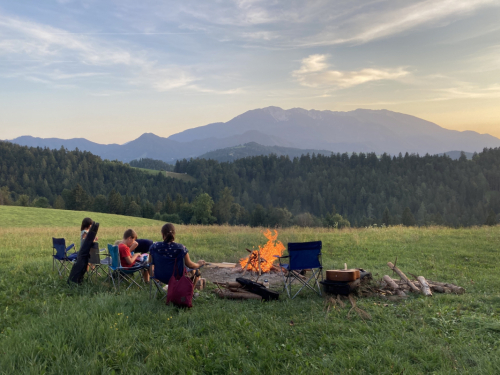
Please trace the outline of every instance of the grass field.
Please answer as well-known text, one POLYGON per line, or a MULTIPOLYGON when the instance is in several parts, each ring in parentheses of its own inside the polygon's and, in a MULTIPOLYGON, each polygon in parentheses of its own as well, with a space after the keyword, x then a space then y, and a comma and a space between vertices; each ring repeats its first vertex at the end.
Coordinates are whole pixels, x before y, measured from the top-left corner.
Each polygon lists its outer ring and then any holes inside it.
POLYGON ((193 177, 184 173, 180 173, 165 171, 161 171, 143 168, 133 167, 132 168, 138 169, 145 172, 153 175, 157 175, 158 173, 162 173, 167 177, 169 177, 179 179, 185 182, 193 182, 197 180, 193 177))
MULTIPOLYGON (((87 373, 236 374, 333 373, 372 374, 500 374, 500 275, 499 256, 500 226, 464 229, 430 228, 402 228, 330 230, 288 228, 280 231, 279 238, 283 243, 290 241, 323 240, 323 263, 327 269, 347 262, 349 266, 366 268, 379 278, 388 273, 386 262, 398 258, 398 265, 404 272, 424 275, 430 279, 452 282, 467 288, 466 295, 410 296, 407 300, 395 303, 374 298, 358 299, 358 306, 371 314, 372 320, 364 321, 357 316, 347 319, 348 308, 325 311, 323 298, 306 292, 292 301, 283 297, 277 302, 238 301, 218 300, 210 292, 202 292, 191 311, 181 310, 150 299, 145 291, 130 291, 117 294, 104 284, 71 288, 51 270, 51 237, 64 237, 71 242, 77 242, 80 229, 75 214, 85 217, 86 213, 37 209, 38 221, 32 219, 34 209, 0 206, 0 336, 0 373, 17 374, 87 373), (56 223, 57 227, 36 226, 48 222, 56 223)), ((177 226, 178 240, 189 248, 192 258, 210 261, 235 261, 245 254, 244 248, 266 242, 259 228, 227 227, 177 226)), ((99 241, 102 246, 120 237, 126 225, 124 218, 143 237, 159 240, 160 222, 104 215, 100 219, 99 241)), ((99 214, 88 214, 97 220, 99 214)))
POLYGON ((159 173, 165 173, 165 172, 157 170, 150 169, 144 168, 134 167, 130 167, 132 168, 140 170, 153 175, 157 175, 159 173))

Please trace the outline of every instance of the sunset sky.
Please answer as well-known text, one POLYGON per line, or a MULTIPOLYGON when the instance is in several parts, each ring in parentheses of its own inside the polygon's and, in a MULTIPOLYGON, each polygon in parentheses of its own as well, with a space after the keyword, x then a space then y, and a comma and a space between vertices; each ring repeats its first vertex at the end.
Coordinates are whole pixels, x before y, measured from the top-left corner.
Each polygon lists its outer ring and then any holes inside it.
POLYGON ((185 129, 230 119, 248 110, 270 106, 340 111, 349 111, 357 108, 384 109, 411 114, 450 129, 471 130, 500 137, 500 0, 353 1, 315 0, 301 1, 244 0, 238 1, 99 1, 89 0, 27 1, 2 2, 0 8, 0 139, 10 139, 23 135, 66 138, 84 137, 98 143, 124 143, 148 131, 165 137, 185 129))

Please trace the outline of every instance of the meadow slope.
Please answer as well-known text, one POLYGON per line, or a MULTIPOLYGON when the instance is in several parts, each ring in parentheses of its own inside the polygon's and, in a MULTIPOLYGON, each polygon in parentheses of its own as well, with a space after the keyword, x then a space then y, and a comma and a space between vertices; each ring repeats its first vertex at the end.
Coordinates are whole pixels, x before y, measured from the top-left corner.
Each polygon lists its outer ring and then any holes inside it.
MULTIPOLYGON (((192 310, 180 310, 149 298, 147 291, 134 290, 117 294, 106 283, 71 288, 51 270, 51 237, 65 237, 67 241, 77 243, 81 218, 87 215, 102 223, 98 234, 101 247, 120 237, 126 227, 133 226, 142 237, 160 240, 160 222, 112 215, 0 206, 0 342, 0 373, 110 373, 142 373, 211 374, 218 373, 259 374, 297 373, 410 374, 446 374, 450 373, 491 374, 500 373, 500 276, 499 253, 500 227, 456 229, 434 227, 426 228, 383 228, 335 230, 308 228, 289 228, 280 230, 278 238, 285 244, 290 241, 323 240, 323 264, 327 269, 348 263, 351 267, 362 267, 372 271, 377 279, 389 273, 385 262, 398 258, 398 266, 407 273, 421 274, 431 279, 456 283, 466 288, 466 295, 436 295, 430 298, 415 295, 402 302, 388 302, 377 298, 359 299, 358 306, 370 313, 373 320, 364 321, 356 315, 347 318, 349 308, 336 308, 326 313, 323 298, 306 292, 292 301, 283 296, 279 301, 270 303, 218 300, 210 291, 202 292, 192 310)), ((262 228, 216 226, 177 226, 178 240, 189 248, 192 258, 210 261, 235 261, 245 254, 244 248, 263 244, 262 228)))

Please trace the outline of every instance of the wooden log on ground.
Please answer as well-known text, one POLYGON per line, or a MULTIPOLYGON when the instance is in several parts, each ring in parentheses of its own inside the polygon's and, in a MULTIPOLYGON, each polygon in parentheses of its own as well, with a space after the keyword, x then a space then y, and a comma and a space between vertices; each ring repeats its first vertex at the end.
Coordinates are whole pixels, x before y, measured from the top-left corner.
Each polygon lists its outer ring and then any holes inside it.
POLYGON ((225 290, 223 291, 218 290, 214 290, 213 293, 217 294, 220 298, 235 299, 251 299, 262 300, 262 297, 256 294, 247 292, 233 292, 225 290))
POLYGON ((241 288, 242 286, 241 284, 235 281, 236 282, 226 282, 225 285, 227 288, 241 288))
POLYGON ((420 290, 414 285, 412 281, 408 279, 406 275, 398 268, 394 266, 391 262, 386 263, 389 267, 391 269, 398 274, 401 278, 401 279, 405 280, 408 285, 411 289, 413 291, 417 293, 420 293, 420 290))
POLYGON ((442 286, 429 284, 430 287, 433 292, 438 293, 444 293, 448 294, 452 293, 451 289, 447 288, 442 286))
POLYGON ((432 296, 432 293, 430 288, 426 280, 423 276, 418 276, 417 278, 419 282, 421 287, 421 291, 423 295, 428 296, 432 296))
POLYGON ((437 286, 445 288, 448 288, 452 293, 459 294, 463 294, 465 293, 465 289, 462 287, 452 284, 433 281, 428 280, 428 282, 432 289, 433 286, 437 286))
POLYGON ((395 290, 399 289, 399 285, 389 276, 384 274, 383 279, 385 281, 389 288, 395 290))

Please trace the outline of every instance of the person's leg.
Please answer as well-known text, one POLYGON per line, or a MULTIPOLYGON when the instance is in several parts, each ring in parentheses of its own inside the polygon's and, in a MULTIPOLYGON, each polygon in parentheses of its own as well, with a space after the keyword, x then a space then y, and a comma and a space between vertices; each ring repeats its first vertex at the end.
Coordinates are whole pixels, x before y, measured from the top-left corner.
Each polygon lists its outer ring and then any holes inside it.
POLYGON ((145 269, 143 270, 142 271, 142 276, 145 283, 147 284, 151 281, 150 280, 149 270, 145 269))

